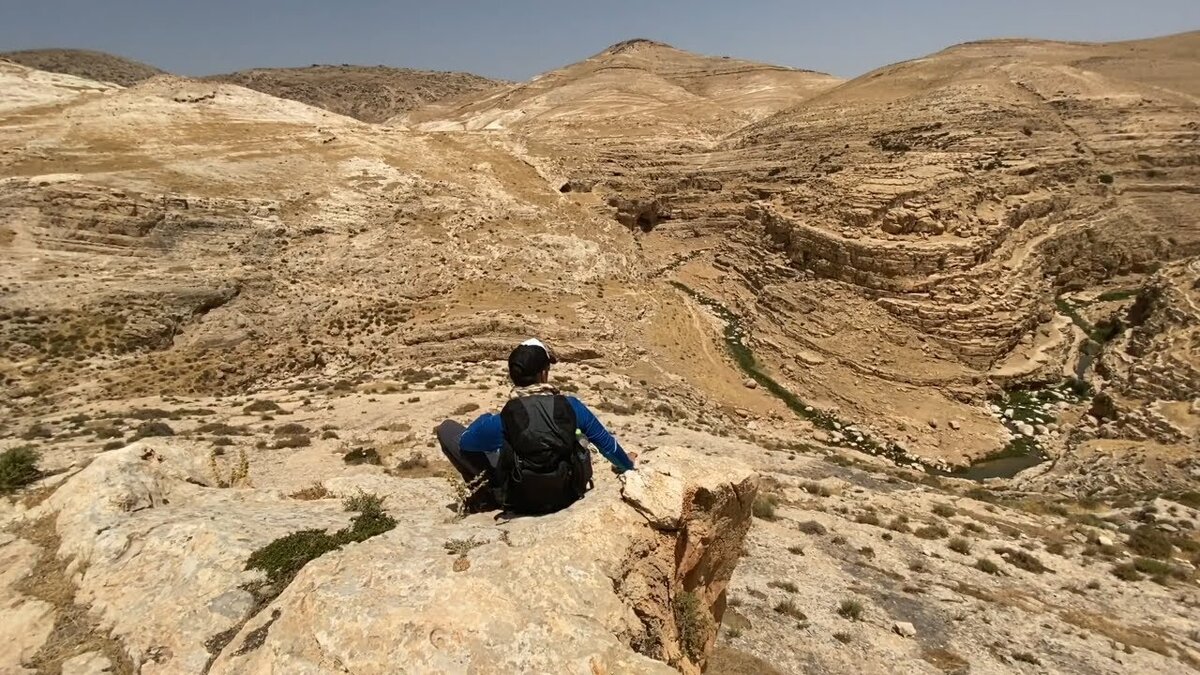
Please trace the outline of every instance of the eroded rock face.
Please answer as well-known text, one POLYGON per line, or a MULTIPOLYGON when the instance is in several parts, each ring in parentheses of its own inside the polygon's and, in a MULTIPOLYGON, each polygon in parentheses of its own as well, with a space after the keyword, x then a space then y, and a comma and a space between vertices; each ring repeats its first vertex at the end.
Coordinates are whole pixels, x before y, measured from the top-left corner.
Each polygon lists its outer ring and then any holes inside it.
POLYGON ((177 439, 151 439, 102 455, 64 483, 33 515, 55 516, 63 556, 78 588, 77 598, 121 644, 141 673, 324 673, 336 668, 365 673, 416 672, 699 672, 713 643, 724 607, 724 591, 740 554, 757 485, 756 475, 732 461, 699 461, 690 450, 664 450, 642 471, 649 483, 673 482, 678 488, 657 495, 651 518, 622 499, 616 478, 606 472, 585 499, 565 511, 547 516, 498 520, 495 513, 476 514, 458 522, 446 505, 454 500, 449 483, 441 479, 398 479, 375 473, 327 480, 332 496, 366 490, 384 496, 386 509, 399 521, 394 530, 312 560, 270 605, 260 607, 248 587, 262 576, 245 568, 251 552, 293 531, 341 528, 349 518, 335 497, 302 502, 265 489, 216 487, 202 446, 177 439), (676 603, 685 594, 697 602, 686 626, 677 621, 676 603))

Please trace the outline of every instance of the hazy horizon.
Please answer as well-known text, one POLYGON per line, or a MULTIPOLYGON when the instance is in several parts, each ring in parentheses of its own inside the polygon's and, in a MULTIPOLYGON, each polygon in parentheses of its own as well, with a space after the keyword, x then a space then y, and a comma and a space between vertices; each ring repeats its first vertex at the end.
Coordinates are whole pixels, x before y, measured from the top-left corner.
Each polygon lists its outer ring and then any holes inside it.
POLYGON ((524 0, 505 3, 461 2, 423 3, 362 0, 337 4, 305 0, 221 0, 179 6, 142 0, 115 0, 101 4, 84 0, 45 0, 6 14, 0 22, 0 51, 47 48, 94 49, 138 60, 178 74, 196 76, 260 67, 285 67, 318 64, 384 65, 422 69, 463 71, 510 80, 522 80, 587 57, 625 39, 648 38, 699 53, 728 56, 826 72, 849 79, 890 63, 916 58, 962 42, 995 38, 1022 38, 1079 41, 1114 41, 1155 37, 1200 29, 1200 3, 1189 0, 1148 0, 1139 4, 1106 0, 1015 1, 971 7, 970 3, 930 0, 896 3, 877 0, 839 4, 748 0, 736 6, 701 6, 679 0, 639 3, 627 0, 581 5, 524 0))

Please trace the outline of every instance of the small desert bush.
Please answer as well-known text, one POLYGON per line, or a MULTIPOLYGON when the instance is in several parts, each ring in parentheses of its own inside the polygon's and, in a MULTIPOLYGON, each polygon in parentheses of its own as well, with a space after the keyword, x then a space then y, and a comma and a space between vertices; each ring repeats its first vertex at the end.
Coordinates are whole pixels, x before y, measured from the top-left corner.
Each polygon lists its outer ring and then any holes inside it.
POLYGON ((676 595, 673 603, 673 611, 683 651, 693 662, 698 662, 702 659, 707 635, 712 626, 710 617, 707 610, 697 595, 690 592, 683 592, 676 595))
POLYGON ((395 520, 382 511, 383 498, 373 494, 361 492, 345 499, 343 504, 347 510, 357 512, 350 525, 332 534, 320 529, 304 530, 286 535, 253 552, 247 560, 246 569, 262 570, 266 575, 268 585, 255 590, 260 599, 268 599, 277 595, 308 561, 353 542, 359 542, 392 529, 396 524, 395 520))
POLYGON ((1147 524, 1139 525, 1129 536, 1128 547, 1133 551, 1141 556, 1160 559, 1167 558, 1171 555, 1173 548, 1171 540, 1165 533, 1147 524))
POLYGON ((305 434, 279 436, 272 446, 277 449, 296 448, 307 447, 311 445, 311 437, 305 434))
POLYGON ((767 586, 780 589, 790 593, 795 593, 799 590, 795 583, 788 581, 780 581, 776 580, 768 583, 767 586))
POLYGON ((277 437, 307 435, 310 433, 309 429, 302 425, 297 423, 286 423, 275 428, 273 433, 277 437))
POLYGON ((773 609, 777 613, 794 618, 801 621, 807 620, 807 616, 795 603, 790 597, 776 604, 773 609))
POLYGON ((329 491, 321 482, 314 482, 314 483, 293 493, 289 496, 294 499, 303 500, 317 500, 327 498, 332 495, 329 491))
POLYGON ((776 495, 770 494, 759 494, 755 499, 752 506, 752 512, 754 516, 761 519, 770 521, 776 519, 776 508, 779 503, 779 499, 776 495))
POLYGON ((1141 580, 1142 576, 1136 569, 1133 563, 1124 563, 1114 566, 1111 570, 1113 575, 1122 580, 1133 582, 1141 580))
POLYGON ((944 527, 940 525, 929 525, 917 529, 914 534, 918 537, 924 539, 938 539, 947 537, 949 534, 948 530, 944 527))
POLYGON ((960 537, 955 537, 950 540, 948 546, 951 550, 964 555, 970 554, 971 549, 970 542, 964 538, 960 537))
POLYGON ((1181 568, 1152 558, 1137 558, 1132 563, 1134 569, 1143 574, 1150 576, 1153 581, 1165 586, 1169 579, 1187 580, 1189 574, 1181 568))
POLYGON ((936 515, 947 518, 952 517, 956 514, 956 510, 952 507, 945 504, 939 503, 932 506, 932 512, 936 515))
POLYGON ((911 531, 908 525, 908 517, 903 515, 897 515, 888 525, 888 529, 900 533, 908 533, 911 531))
POLYGON ((1053 542, 1046 545, 1045 550, 1049 553, 1054 555, 1063 556, 1065 555, 1066 547, 1063 542, 1053 542))
POLYGON ((147 421, 140 425, 134 432, 130 439, 131 442, 150 437, 166 437, 174 435, 174 429, 164 422, 156 421, 147 421))
POLYGON ((855 621, 859 620, 862 616, 864 609, 863 603, 856 599, 845 599, 839 605, 837 611, 839 615, 850 620, 855 621))
POLYGON ((790 554, 803 556, 805 550, 803 546, 795 545, 787 547, 787 550, 790 554))
POLYGON ((270 400, 258 400, 248 405, 243 409, 243 413, 249 415, 260 413, 280 412, 282 409, 278 404, 270 400))
POLYGON ((1000 567, 992 560, 984 558, 979 558, 975 564, 975 568, 987 574, 996 575, 1000 573, 1000 567))
POLYGON ((37 465, 41 455, 36 449, 26 446, 17 446, 0 453, 0 493, 6 493, 14 491, 37 480, 41 475, 37 465))
POLYGON ((856 516, 855 520, 857 523, 875 526, 881 526, 881 522, 877 514, 873 512, 864 512, 856 516))
POLYGON ((802 488, 808 493, 816 496, 827 497, 833 496, 830 488, 820 482, 812 481, 808 481, 802 484, 802 488))
POLYGON ((993 550, 999 554, 1010 564, 1023 570, 1038 574, 1053 571, 1048 568, 1037 558, 1031 554, 1022 550, 1002 547, 998 547, 993 550))
POLYGON ((451 413, 456 416, 466 414, 480 409, 480 404, 473 402, 469 402, 461 405, 454 409, 455 410, 451 413))
POLYGON ((849 633, 843 632, 836 632, 832 634, 832 637, 843 644, 848 644, 852 641, 852 637, 849 633))
POLYGON ((827 531, 825 527, 819 522, 810 520, 798 524, 798 529, 802 532, 811 535, 824 535, 827 531))
POLYGON ((343 461, 349 465, 359 465, 363 464, 380 465, 382 461, 376 449, 369 447, 361 447, 350 450, 343 455, 343 461))

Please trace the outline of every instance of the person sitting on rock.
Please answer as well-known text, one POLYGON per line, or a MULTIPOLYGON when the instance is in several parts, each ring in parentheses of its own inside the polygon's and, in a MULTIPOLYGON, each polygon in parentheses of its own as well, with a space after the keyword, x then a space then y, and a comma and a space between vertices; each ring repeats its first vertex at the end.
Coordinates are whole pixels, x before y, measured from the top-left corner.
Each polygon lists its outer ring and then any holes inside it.
POLYGON ((486 510, 498 506, 515 513, 540 514, 561 510, 581 498, 591 486, 592 468, 590 454, 577 437, 581 432, 619 472, 635 469, 633 460, 588 408, 575 397, 563 395, 549 383, 550 366, 558 361, 552 351, 538 339, 529 339, 514 348, 508 359, 509 376, 514 386, 511 398, 499 414, 485 413, 465 428, 456 421, 446 420, 435 429, 442 451, 467 483, 471 493, 464 506, 470 511, 486 510))

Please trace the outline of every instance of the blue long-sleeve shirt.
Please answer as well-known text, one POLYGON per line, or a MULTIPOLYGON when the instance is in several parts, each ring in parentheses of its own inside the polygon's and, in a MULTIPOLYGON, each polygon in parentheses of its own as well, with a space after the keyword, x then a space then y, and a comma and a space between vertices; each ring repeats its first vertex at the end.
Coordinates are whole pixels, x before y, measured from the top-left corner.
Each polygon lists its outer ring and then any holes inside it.
MULTIPOLYGON (((614 437, 585 405, 575 397, 566 397, 575 414, 577 427, 609 462, 622 471, 634 469, 633 462, 614 437)), ((487 413, 474 420, 460 438, 460 449, 465 452, 496 453, 501 449, 504 441, 504 431, 501 417, 497 414, 487 413)))

